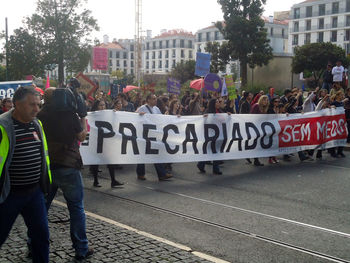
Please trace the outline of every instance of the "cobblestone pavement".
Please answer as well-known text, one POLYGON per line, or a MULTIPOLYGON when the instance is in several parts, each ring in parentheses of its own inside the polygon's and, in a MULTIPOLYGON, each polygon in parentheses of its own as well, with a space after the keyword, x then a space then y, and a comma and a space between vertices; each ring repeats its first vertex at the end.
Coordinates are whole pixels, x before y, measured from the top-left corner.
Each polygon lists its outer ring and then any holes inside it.
MULTIPOLYGON (((187 251, 169 245, 153 239, 103 221, 87 215, 87 233, 90 245, 94 250, 94 255, 83 262, 119 262, 123 263, 134 262, 146 263, 147 262, 157 262, 161 263, 170 262, 181 262, 185 263, 200 262, 211 262, 198 257, 187 251)), ((66 208, 53 204, 50 209, 49 214, 50 238, 50 262, 61 263, 76 262, 74 259, 74 251, 71 246, 69 230, 68 212, 66 208)), ((26 234, 26 228, 24 224, 23 219, 19 216, 7 240, 0 250, 0 263, 31 262, 27 257, 26 234)))

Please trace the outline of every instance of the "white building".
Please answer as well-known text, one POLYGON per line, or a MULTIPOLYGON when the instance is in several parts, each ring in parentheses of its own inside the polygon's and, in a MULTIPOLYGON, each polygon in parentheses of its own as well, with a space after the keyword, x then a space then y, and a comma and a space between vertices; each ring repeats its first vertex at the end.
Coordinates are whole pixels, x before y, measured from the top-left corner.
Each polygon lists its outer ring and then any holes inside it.
POLYGON ((151 33, 149 30, 147 33, 147 37, 143 41, 142 62, 143 60, 143 73, 148 74, 154 73, 163 74, 171 71, 176 65, 178 63, 193 59, 195 59, 194 52, 194 47, 195 37, 192 33, 181 30, 162 30, 161 34, 153 38, 151 37, 151 33))
POLYGON ((290 14, 289 30, 290 34, 288 48, 289 52, 293 53, 294 47, 303 45, 308 43, 323 42, 331 42, 345 49, 348 55, 350 52, 349 44, 350 36, 350 0, 338 0, 334 1, 326 0, 309 0, 293 5, 290 14))

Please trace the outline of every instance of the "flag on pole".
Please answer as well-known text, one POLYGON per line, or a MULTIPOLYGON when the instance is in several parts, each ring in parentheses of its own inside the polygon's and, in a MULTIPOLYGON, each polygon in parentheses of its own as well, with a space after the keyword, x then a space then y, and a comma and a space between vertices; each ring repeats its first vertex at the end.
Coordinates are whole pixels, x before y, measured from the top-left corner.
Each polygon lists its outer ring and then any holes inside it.
POLYGON ((45 89, 49 88, 50 87, 49 74, 47 74, 47 77, 45 89))

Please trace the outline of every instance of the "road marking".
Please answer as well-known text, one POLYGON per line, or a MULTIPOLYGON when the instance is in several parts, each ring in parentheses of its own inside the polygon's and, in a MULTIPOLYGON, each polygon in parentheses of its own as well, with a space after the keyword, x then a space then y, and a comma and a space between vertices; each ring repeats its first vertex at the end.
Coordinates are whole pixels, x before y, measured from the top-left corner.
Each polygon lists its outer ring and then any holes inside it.
POLYGON ((171 192, 163 190, 150 187, 144 187, 146 188, 157 191, 175 195, 199 201, 206 203, 236 210, 243 212, 257 215, 277 220, 289 223, 306 227, 313 229, 316 229, 325 232, 330 233, 344 237, 349 238, 350 238, 350 234, 348 233, 338 231, 313 225, 293 220, 285 218, 275 216, 255 211, 242 208, 225 204, 212 201, 187 195, 175 192, 171 192))
MULTIPOLYGON (((85 210, 86 215, 91 217, 105 222, 114 225, 118 227, 123 228, 141 235, 155 240, 166 244, 188 252, 196 256, 215 263, 228 263, 230 262, 208 255, 197 251, 193 251, 191 248, 181 244, 162 238, 146 232, 142 231, 121 223, 94 213, 85 210)), ((67 208, 66 204, 62 202, 57 200, 53 200, 53 203, 60 206, 67 208)))

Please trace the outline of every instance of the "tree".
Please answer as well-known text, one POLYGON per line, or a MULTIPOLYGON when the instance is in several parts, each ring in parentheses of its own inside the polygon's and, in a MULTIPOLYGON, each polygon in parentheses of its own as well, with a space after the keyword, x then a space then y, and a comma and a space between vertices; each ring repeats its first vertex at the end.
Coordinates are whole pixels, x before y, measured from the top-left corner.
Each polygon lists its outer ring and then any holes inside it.
POLYGON ((240 62, 242 78, 242 85, 246 87, 247 81, 247 64, 252 68, 257 65, 262 66, 268 64, 269 60, 273 58, 272 52, 264 25, 264 21, 261 17, 263 10, 263 6, 266 2, 266 0, 255 0, 251 1, 245 0, 218 0, 218 3, 221 5, 224 16, 224 23, 220 22, 215 23, 218 28, 228 42, 227 49, 228 47, 231 59, 238 59, 240 62))
POLYGON ((1 65, 0 66, 0 81, 6 81, 6 67, 1 65))
POLYGON ((88 53, 90 49, 89 43, 92 41, 88 38, 93 30, 99 30, 97 22, 91 15, 91 11, 83 8, 81 4, 87 0, 37 0, 37 6, 36 13, 26 20, 28 27, 36 36, 40 37, 43 44, 48 52, 47 60, 51 62, 49 64, 54 63, 58 65, 58 82, 63 85, 64 77, 64 67, 71 71, 79 71, 85 68, 88 63, 88 53))
POLYGON ((311 72, 317 85, 318 85, 321 78, 328 64, 330 63, 334 65, 337 60, 341 60, 345 68, 349 65, 349 61, 345 54, 345 50, 338 46, 329 42, 326 43, 312 43, 301 46, 294 49, 294 56, 292 62, 292 69, 293 73, 311 72))
POLYGON ((176 65, 173 69, 170 74, 171 76, 172 77, 180 81, 181 85, 182 84, 188 80, 191 80, 195 78, 195 66, 196 62, 193 60, 189 60, 184 62, 178 63, 176 65))
POLYGON ((220 71, 225 71, 226 67, 226 66, 229 62, 229 55, 231 55, 227 52, 229 51, 227 42, 223 42, 220 46, 220 43, 216 42, 207 42, 205 47, 205 51, 211 54, 211 59, 210 72, 214 73, 218 73, 220 71))
POLYGON ((15 30, 13 35, 10 36, 8 43, 7 53, 8 59, 8 67, 9 79, 14 80, 19 80, 24 79, 25 75, 30 75, 41 76, 44 72, 44 55, 41 42, 36 37, 32 35, 25 29, 21 28, 15 30))

